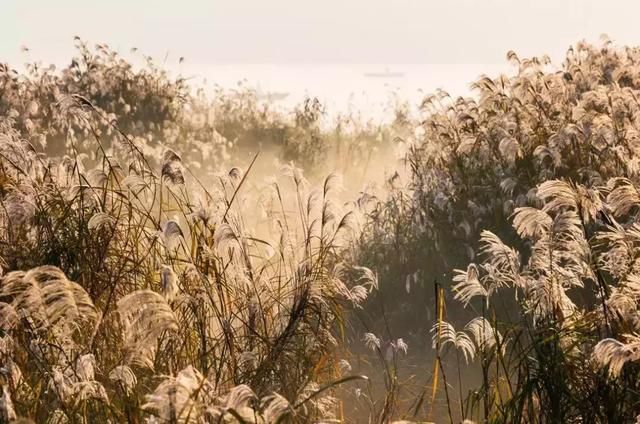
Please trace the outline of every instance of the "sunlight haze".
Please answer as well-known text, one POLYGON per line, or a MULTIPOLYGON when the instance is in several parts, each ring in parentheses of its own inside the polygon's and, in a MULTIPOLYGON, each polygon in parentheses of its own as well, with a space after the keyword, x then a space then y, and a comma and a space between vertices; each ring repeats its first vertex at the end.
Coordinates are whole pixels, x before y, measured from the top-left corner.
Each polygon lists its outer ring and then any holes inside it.
POLYGON ((557 62, 571 43, 581 39, 596 41, 603 32, 618 43, 639 43, 640 37, 632 22, 640 11, 640 6, 625 1, 521 1, 516 8, 507 0, 475 1, 471 0, 435 1, 425 0, 369 1, 363 0, 318 2, 285 0, 271 1, 218 1, 189 0, 178 2, 141 0, 129 1, 90 2, 77 0, 43 1, 4 0, 0 5, 0 23, 5 29, 0 40, 0 59, 16 66, 35 60, 64 66, 73 53, 73 37, 77 35, 91 43, 106 43, 131 59, 130 49, 136 47, 140 53, 151 56, 170 70, 188 77, 199 87, 205 83, 230 88, 240 81, 265 92, 289 93, 283 104, 292 105, 308 95, 318 96, 334 111, 356 107, 365 113, 379 117, 387 105, 390 91, 417 103, 424 94, 442 88, 456 95, 468 95, 468 83, 483 73, 494 75, 511 71, 504 54, 512 49, 522 57, 548 54, 557 62), (364 78, 364 72, 401 72, 400 78, 364 78), (615 11, 624 7, 628 12, 620 15, 615 11), (178 65, 179 57, 185 57, 185 63, 178 65), (30 48, 28 53, 21 52, 22 47, 30 48))

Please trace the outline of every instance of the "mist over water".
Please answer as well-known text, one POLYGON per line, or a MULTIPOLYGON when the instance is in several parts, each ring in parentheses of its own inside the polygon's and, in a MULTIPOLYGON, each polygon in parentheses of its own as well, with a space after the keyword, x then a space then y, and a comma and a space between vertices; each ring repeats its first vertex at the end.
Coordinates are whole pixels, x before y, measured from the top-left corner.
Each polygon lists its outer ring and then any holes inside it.
POLYGON ((494 77, 502 73, 511 74, 515 69, 507 63, 493 64, 278 64, 192 64, 187 61, 182 65, 169 67, 173 73, 178 73, 188 78, 192 85, 211 89, 216 85, 224 89, 235 89, 241 83, 256 90, 264 98, 270 100, 283 109, 290 109, 308 97, 317 97, 325 106, 329 116, 351 112, 361 115, 364 119, 387 120, 393 118, 393 98, 409 102, 410 106, 419 105, 425 95, 442 88, 454 97, 472 95, 469 83, 484 74, 494 77))

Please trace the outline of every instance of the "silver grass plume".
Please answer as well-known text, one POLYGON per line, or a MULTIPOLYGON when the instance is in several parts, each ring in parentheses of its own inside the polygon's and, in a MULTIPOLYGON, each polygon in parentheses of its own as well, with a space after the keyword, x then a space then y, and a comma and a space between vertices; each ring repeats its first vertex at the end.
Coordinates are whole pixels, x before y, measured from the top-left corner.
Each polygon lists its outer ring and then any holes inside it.
POLYGON ((373 351, 380 349, 381 345, 381 340, 374 334, 368 332, 364 334, 363 339, 365 346, 369 349, 373 351))
POLYGON ((234 187, 238 187, 238 186, 241 181, 243 177, 243 172, 240 168, 236 167, 234 167, 228 172, 228 176, 232 183, 233 183, 234 187))
POLYGON ((611 190, 607 196, 606 202, 615 217, 621 217, 626 215, 631 211, 640 205, 640 194, 632 181, 626 178, 613 178, 606 184, 611 190))
POLYGON ((217 226, 214 235, 214 243, 218 251, 222 253, 227 249, 233 245, 240 245, 241 243, 233 228, 227 223, 222 223, 217 226))
POLYGON ((551 180, 541 183, 538 187, 537 194, 539 198, 545 202, 543 211, 557 213, 568 209, 580 214, 580 216, 585 223, 592 222, 596 217, 598 212, 603 209, 603 204, 598 191, 586 188, 584 186, 571 184, 560 180, 551 180))
POLYGON ((454 285, 452 288, 455 293, 454 298, 467 306, 474 297, 480 296, 486 299, 490 295, 488 291, 480 281, 478 268, 476 264, 471 263, 468 266, 466 271, 460 270, 455 270, 456 274, 453 278, 454 285))
POLYGON ((178 373, 176 377, 170 376, 166 377, 156 388, 152 393, 146 396, 146 403, 142 405, 142 409, 154 412, 164 422, 186 423, 193 422, 204 422, 207 411, 209 405, 213 405, 215 401, 215 394, 213 387, 199 371, 190 365, 178 373))
POLYGON ((135 374, 130 367, 125 365, 121 365, 114 368, 109 374, 109 379, 119 384, 123 391, 128 394, 131 394, 137 384, 137 378, 135 374))
POLYGON ((308 415, 313 410, 322 417, 324 422, 332 420, 330 414, 334 411, 337 404, 337 399, 333 396, 322 394, 318 395, 321 386, 316 382, 311 381, 304 386, 296 399, 295 404, 301 406, 300 411, 298 411, 304 415, 308 415))
POLYGON ((28 193, 23 190, 14 190, 7 194, 3 201, 9 223, 13 226, 18 226, 30 222, 35 215, 37 209, 35 201, 35 194, 28 193))
POLYGON ((137 195, 143 190, 149 188, 148 182, 144 180, 144 178, 136 174, 132 173, 124 178, 122 182, 124 186, 125 186, 133 193, 137 195))
POLYGON ((167 265, 162 265, 160 272, 161 290, 162 294, 169 303, 174 300, 179 291, 178 281, 178 277, 171 267, 167 265))
POLYGON ((179 155, 170 149, 168 149, 164 152, 163 157, 161 171, 161 175, 164 180, 172 184, 176 185, 180 185, 185 183, 182 161, 179 155))
POLYGON ((323 185, 323 193, 325 197, 332 193, 339 192, 343 189, 343 180, 340 174, 334 172, 328 175, 325 179, 323 185))
POLYGON ((153 362, 158 339, 167 332, 172 332, 178 329, 176 318, 167 301, 159 294, 150 290, 145 289, 133 292, 120 299, 117 304, 117 309, 124 327, 124 346, 126 354, 125 360, 127 364, 136 365, 153 369, 153 362))
POLYGON ((482 317, 476 317, 467 323, 464 329, 464 331, 471 335, 474 342, 478 350, 485 351, 491 350, 495 346, 497 342, 501 341, 499 333, 494 328, 489 321, 482 317))
POLYGON ((54 366, 49 383, 49 389, 54 392, 63 403, 69 403, 75 406, 90 399, 98 399, 108 403, 108 396, 104 387, 101 383, 95 380, 95 358, 93 354, 87 354, 77 357, 74 366, 54 366))
POLYGON ((8 274, 0 281, 0 296, 12 298, 11 306, 18 315, 31 320, 45 327, 56 326, 69 327, 70 330, 76 329, 79 323, 86 323, 95 326, 99 319, 99 314, 89 296, 81 286, 68 280, 61 270, 52 266, 41 266, 26 272, 15 271, 8 274))
POLYGON ((164 222, 161 226, 161 230, 157 233, 164 245, 168 249, 172 249, 178 246, 180 242, 180 238, 184 236, 181 228, 179 224, 176 220, 171 219, 164 222))
POLYGON ((239 415, 244 419, 251 422, 256 415, 256 411, 253 409, 252 404, 257 398, 255 394, 249 386, 242 384, 232 388, 226 395, 218 399, 219 404, 209 406, 207 412, 211 419, 220 421, 233 415, 239 415))
POLYGON ((474 343, 466 331, 456 331, 453 325, 445 321, 441 321, 434 323, 431 329, 432 339, 432 348, 437 348, 439 339, 441 352, 447 345, 451 344, 456 349, 462 352, 465 362, 468 363, 473 360, 476 354, 476 351, 474 343))
POLYGON ((553 222, 551 217, 544 211, 536 208, 528 207, 521 207, 514 210, 513 219, 513 226, 520 237, 527 238, 537 239, 541 237, 549 231, 553 222))
POLYGON ((638 361, 640 358, 640 336, 633 334, 623 334, 625 342, 610 338, 602 340, 595 346, 592 357, 595 362, 602 368, 608 367, 608 374, 610 378, 615 378, 619 377, 623 367, 627 362, 638 361))
POLYGON ((89 381, 78 381, 74 386, 75 393, 74 391, 74 405, 77 406, 82 402, 86 401, 90 399, 97 399, 102 401, 107 404, 109 403, 108 395, 104 387, 100 382, 93 380, 89 381))
POLYGON ((261 400, 263 414, 263 418, 266 423, 279 422, 282 418, 288 414, 292 414, 295 412, 286 398, 276 393, 266 397, 261 400))
POLYGON ((4 422, 8 423, 17 419, 17 417, 9 391, 9 388, 4 386, 0 386, 0 422, 4 422))
POLYGON ((485 267, 489 272, 488 279, 490 283, 488 290, 489 294, 498 288, 506 285, 519 286, 521 284, 519 276, 521 265, 519 254, 512 248, 504 244, 500 238, 492 232, 484 230, 481 233, 479 254, 486 258, 485 267))
POLYGON ((104 212, 97 212, 88 220, 87 226, 89 230, 100 230, 101 228, 114 226, 117 221, 116 218, 104 212))

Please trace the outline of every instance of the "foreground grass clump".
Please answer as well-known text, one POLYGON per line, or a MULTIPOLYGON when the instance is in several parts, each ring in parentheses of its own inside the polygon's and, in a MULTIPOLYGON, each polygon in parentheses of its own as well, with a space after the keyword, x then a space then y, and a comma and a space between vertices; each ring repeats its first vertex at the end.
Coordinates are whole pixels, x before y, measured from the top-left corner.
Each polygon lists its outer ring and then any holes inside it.
POLYGON ((134 422, 303 421, 331 417, 338 412, 330 387, 353 378, 342 374, 335 352, 337 323, 343 318, 343 311, 361 303, 377 282, 369 270, 346 263, 339 254, 353 230, 353 214, 336 206, 335 196, 340 180, 331 174, 319 188, 310 188, 299 169, 288 167, 284 177, 263 184, 257 205, 242 194, 248 176, 238 169, 197 181, 187 173, 178 154, 167 149, 158 166, 151 165, 139 146, 110 121, 119 143, 106 151, 92 123, 93 105, 80 97, 69 97, 64 108, 86 126, 98 151, 94 165, 85 165, 81 156, 44 157, 5 120, 1 125, 0 216, 0 255, 4 275, 0 281, 2 388, 4 419, 20 415, 41 422, 129 421, 134 422), (267 221, 251 229, 255 217, 242 214, 247 207, 262 209, 267 221))
POLYGON ((431 327, 434 337, 433 363, 425 373, 423 386, 404 393, 402 401, 413 418, 425 411, 430 416, 434 401, 445 405, 440 412, 454 421, 470 418, 492 422, 630 422, 640 413, 636 359, 637 288, 634 283, 637 254, 637 189, 639 181, 639 48, 619 48, 606 41, 599 47, 580 42, 568 50, 565 61, 555 68, 546 57, 522 59, 512 52, 507 55, 516 68, 513 76, 483 77, 473 84, 476 96, 456 99, 441 91, 424 99, 424 117, 414 132, 419 141, 410 143, 407 156, 411 179, 403 186, 396 177, 389 180, 389 196, 365 200, 369 216, 361 239, 360 260, 380 272, 380 290, 364 308, 387 314, 369 314, 368 327, 390 339, 403 336, 413 348, 431 327), (451 289, 434 296, 434 282, 451 289), (599 365, 609 366, 611 377, 599 365), (456 352, 444 353, 456 345, 456 352), (449 292, 460 301, 451 301, 449 292))
POLYGON ((637 185, 627 179, 615 178, 595 190, 553 179, 537 188, 539 206, 516 208, 512 226, 528 247, 519 252, 506 245, 493 232, 483 231, 480 241, 482 261, 456 273, 453 289, 455 299, 479 315, 458 332, 452 324, 440 319, 433 327, 434 345, 445 352, 450 346, 456 351, 458 366, 477 357, 483 380, 482 387, 471 396, 468 403, 459 405, 461 415, 480 416, 492 422, 633 422, 638 414, 640 405, 637 345, 638 319, 638 265, 640 257, 637 211, 640 204, 637 185))

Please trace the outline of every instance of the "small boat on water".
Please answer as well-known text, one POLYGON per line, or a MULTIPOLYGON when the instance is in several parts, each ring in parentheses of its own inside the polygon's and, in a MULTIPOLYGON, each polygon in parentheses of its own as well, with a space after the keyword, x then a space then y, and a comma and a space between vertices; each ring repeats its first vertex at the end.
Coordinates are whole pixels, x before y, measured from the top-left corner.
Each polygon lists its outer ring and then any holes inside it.
POLYGON ((382 72, 366 72, 365 71, 364 76, 370 78, 401 78, 405 76, 404 72, 399 72, 395 71, 393 72, 388 69, 390 68, 384 68, 386 69, 382 72))
POLYGON ((267 92, 265 93, 260 93, 258 94, 258 98, 262 100, 275 101, 280 101, 286 99, 289 95, 289 93, 285 92, 267 92))
POLYGON ((259 85, 256 90, 256 95, 259 100, 266 100, 271 102, 284 100, 288 97, 290 93, 286 92, 272 91, 263 91, 259 85))

